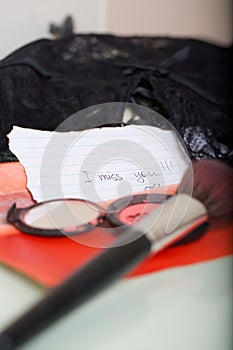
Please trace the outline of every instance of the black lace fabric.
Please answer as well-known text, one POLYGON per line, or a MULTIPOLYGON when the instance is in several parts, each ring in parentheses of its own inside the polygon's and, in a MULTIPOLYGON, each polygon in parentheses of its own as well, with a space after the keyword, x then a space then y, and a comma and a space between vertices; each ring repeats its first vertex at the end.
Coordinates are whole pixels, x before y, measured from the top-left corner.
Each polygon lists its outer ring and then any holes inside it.
MULTIPOLYGON (((171 122, 183 138, 192 159, 217 158, 232 164, 232 107, 231 94, 232 74, 230 67, 232 56, 232 47, 226 48, 191 39, 152 37, 120 37, 108 35, 74 35, 69 38, 56 40, 43 39, 29 44, 14 52, 0 62, 0 161, 17 160, 9 151, 7 135, 14 125, 52 131, 64 120, 77 111, 96 104, 108 102, 131 102, 146 106, 160 113, 171 122)), ((91 124, 83 120, 77 120, 78 130, 90 128, 91 124)))

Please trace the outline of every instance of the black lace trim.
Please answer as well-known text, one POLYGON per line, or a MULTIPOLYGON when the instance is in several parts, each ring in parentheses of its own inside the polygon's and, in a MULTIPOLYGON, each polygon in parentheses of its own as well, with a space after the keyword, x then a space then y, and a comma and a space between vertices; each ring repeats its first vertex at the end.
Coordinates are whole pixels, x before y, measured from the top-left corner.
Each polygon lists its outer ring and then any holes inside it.
MULTIPOLYGON (((73 35, 72 37, 56 40, 38 40, 14 52, 0 62, 0 161, 16 159, 9 153, 6 135, 14 125, 45 130, 54 130, 65 118, 82 109, 98 103, 121 101, 137 103, 158 111, 172 123, 181 135, 193 159, 216 158, 232 162, 232 101, 231 97, 232 73, 229 67, 232 60, 232 47, 224 48, 196 40, 155 37, 119 37, 108 35, 73 35)), ((80 130, 85 129, 85 120, 79 120, 80 130)))

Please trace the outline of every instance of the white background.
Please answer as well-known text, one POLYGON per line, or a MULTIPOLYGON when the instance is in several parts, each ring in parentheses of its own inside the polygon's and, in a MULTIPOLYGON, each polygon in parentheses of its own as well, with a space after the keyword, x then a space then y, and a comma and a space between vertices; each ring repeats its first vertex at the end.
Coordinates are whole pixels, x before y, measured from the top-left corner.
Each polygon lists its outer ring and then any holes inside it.
POLYGON ((75 27, 75 31, 80 32, 104 32, 106 29, 106 20, 105 16, 106 10, 106 0, 27 0, 0 0, 0 58, 21 46, 31 41, 46 37, 52 37, 49 33, 49 27, 51 22, 59 25, 62 23, 66 16, 71 15, 74 21, 75 27))
POLYGON ((232 41, 232 0, 39 0, 0 0, 0 59, 19 47, 32 41, 38 39, 45 37, 51 37, 49 33, 49 27, 50 23, 61 24, 67 15, 71 15, 74 21, 76 33, 85 32, 109 33, 125 35, 139 34, 185 36, 199 38, 224 45, 229 45, 232 41))

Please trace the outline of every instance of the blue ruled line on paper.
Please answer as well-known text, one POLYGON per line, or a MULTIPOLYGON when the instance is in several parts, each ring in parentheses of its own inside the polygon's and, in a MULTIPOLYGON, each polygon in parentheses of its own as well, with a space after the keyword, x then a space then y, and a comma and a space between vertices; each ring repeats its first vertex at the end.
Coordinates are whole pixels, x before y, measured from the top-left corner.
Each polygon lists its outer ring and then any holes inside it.
POLYGON ((14 127, 12 132, 8 136, 10 140, 10 148, 24 166, 33 198, 40 201, 39 189, 43 186, 46 191, 46 187, 56 190, 57 184, 46 184, 46 180, 50 181, 53 176, 60 178, 65 197, 73 193, 82 194, 81 187, 89 182, 95 185, 98 193, 104 193, 104 199, 111 199, 115 192, 117 184, 121 184, 121 190, 131 185, 133 192, 145 191, 145 185, 159 185, 178 183, 189 162, 188 157, 172 131, 166 131, 151 127, 128 126, 123 128, 106 128, 72 133, 71 138, 74 142, 69 144, 68 133, 61 133, 47 132, 14 127), (97 153, 99 145, 105 157, 97 153), (140 152, 134 149, 135 144, 139 145, 140 152), (132 147, 126 147, 127 142, 132 142, 132 147), (127 182, 124 188, 122 181, 127 182), (104 158, 104 164, 99 163, 104 158), (144 155, 149 153, 149 158, 144 155), (111 140, 111 148, 108 147, 111 140), (86 179, 83 173, 86 172, 86 179), (86 180, 89 175, 89 181, 86 180))

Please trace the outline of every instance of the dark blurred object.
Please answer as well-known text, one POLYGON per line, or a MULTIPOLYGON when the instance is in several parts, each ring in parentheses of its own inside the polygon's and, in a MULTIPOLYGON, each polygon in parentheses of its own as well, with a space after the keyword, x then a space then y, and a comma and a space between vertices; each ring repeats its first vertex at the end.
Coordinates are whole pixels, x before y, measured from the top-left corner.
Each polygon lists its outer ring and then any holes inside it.
MULTIPOLYGON (((232 59, 232 47, 224 48, 196 40, 155 37, 119 37, 108 35, 75 35, 71 37, 55 40, 38 40, 16 51, 0 62, 0 153, 0 160, 12 159, 8 149, 8 142, 6 135, 14 125, 52 131, 66 118, 77 111, 96 104, 107 102, 131 102, 141 104, 159 112, 171 122, 183 138, 192 159, 220 159, 229 163, 233 161, 232 142, 232 101, 230 87, 232 83, 232 73, 230 66, 232 59)), ((87 129, 86 120, 77 120, 78 130, 87 129)), ((134 119, 128 123, 138 123, 134 119)))
POLYGON ((193 197, 198 199, 207 207, 210 222, 219 223, 227 222, 233 220, 233 169, 222 162, 215 160, 203 160, 201 161, 197 161, 193 163, 192 167, 187 170, 182 180, 179 188, 180 192, 189 193, 193 192, 193 196, 193 197), (189 187, 193 185, 193 190, 189 187), (192 183, 193 178, 193 184, 192 183))
POLYGON ((67 16, 61 25, 59 25, 52 23, 51 24, 49 28, 49 31, 56 39, 67 38, 73 35, 73 31, 74 27, 73 24, 73 20, 71 16, 67 16))

